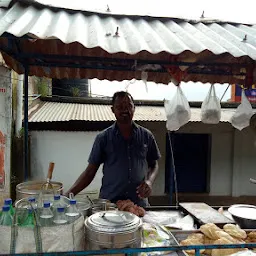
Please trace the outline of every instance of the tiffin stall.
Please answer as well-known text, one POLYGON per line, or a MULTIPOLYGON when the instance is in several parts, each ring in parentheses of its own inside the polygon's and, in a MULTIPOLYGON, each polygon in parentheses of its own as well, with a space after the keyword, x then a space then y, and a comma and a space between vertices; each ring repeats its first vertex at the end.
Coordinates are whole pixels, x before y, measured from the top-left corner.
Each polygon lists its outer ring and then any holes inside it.
MULTIPOLYGON (((188 122, 191 115, 188 102, 179 85, 181 81, 240 84, 247 88, 256 82, 255 67, 256 54, 255 45, 256 32, 255 26, 217 21, 200 20, 196 21, 168 18, 121 15, 108 11, 100 13, 44 5, 39 2, 23 1, 10 1, 9 5, 2 6, 0 10, 0 49, 6 64, 17 73, 25 74, 24 87, 25 100, 24 111, 24 164, 25 172, 24 183, 18 185, 16 189, 17 193, 15 202, 7 198, 1 216, 5 215, 6 225, 0 225, 0 254, 41 253, 48 254, 93 255, 114 254, 175 255, 254 255, 253 249, 256 245, 255 207, 250 205, 240 205, 212 207, 204 203, 191 202, 187 203, 177 202, 177 206, 150 207, 143 209, 128 200, 113 204, 105 200, 92 200, 86 197, 78 199, 71 194, 69 198, 62 196, 63 189, 59 183, 51 181, 53 164, 51 164, 46 182, 28 182, 29 175, 28 128, 28 76, 46 77, 59 79, 70 78, 94 78, 121 81, 135 79, 167 84, 171 82, 177 85, 177 92, 173 100, 165 102, 167 121, 167 131, 175 131, 188 122)), ((202 106, 202 122, 214 124, 219 123, 221 111, 220 103, 215 94, 213 84, 202 106)), ((252 114, 251 106, 243 93, 241 103, 232 120, 232 125, 240 130, 249 125, 252 114)))

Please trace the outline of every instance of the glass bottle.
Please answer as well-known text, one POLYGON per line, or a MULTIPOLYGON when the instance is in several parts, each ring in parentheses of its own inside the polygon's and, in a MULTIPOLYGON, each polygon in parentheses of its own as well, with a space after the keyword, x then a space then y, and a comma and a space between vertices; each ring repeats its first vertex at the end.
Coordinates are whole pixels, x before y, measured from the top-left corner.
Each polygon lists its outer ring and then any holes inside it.
POLYGON ((68 218, 68 220, 70 223, 74 221, 79 218, 80 214, 76 204, 76 200, 74 199, 70 199, 70 204, 66 211, 66 214, 68 218))
POLYGON ((33 228, 34 226, 34 220, 33 211, 30 207, 27 211, 27 213, 28 211, 27 216, 23 223, 22 223, 19 225, 25 227, 29 227, 33 228))
POLYGON ((53 221, 56 225, 60 225, 65 224, 68 222, 67 216, 65 214, 65 208, 63 207, 59 207, 58 206, 57 211, 54 217, 53 221))
POLYGON ((4 205, 9 205, 10 209, 10 213, 12 217, 14 214, 14 209, 12 205, 12 199, 10 198, 6 198, 4 201, 4 205))
POLYGON ((2 208, 2 213, 0 219, 0 225, 7 226, 11 226, 12 224, 13 219, 10 212, 10 206, 8 205, 4 205, 2 208))
POLYGON ((51 226, 52 224, 53 218, 53 214, 50 208, 50 202, 46 201, 48 202, 44 202, 42 212, 41 210, 40 217, 40 222, 41 226, 51 226))

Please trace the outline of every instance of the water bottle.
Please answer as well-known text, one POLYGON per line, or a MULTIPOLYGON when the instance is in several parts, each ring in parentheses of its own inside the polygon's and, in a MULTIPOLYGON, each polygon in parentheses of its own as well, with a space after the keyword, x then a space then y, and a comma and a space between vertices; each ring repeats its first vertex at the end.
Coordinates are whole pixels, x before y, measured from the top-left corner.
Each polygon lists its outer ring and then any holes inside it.
POLYGON ((57 211, 54 217, 53 221, 56 225, 60 225, 65 224, 68 222, 67 216, 65 214, 65 208, 63 207, 59 207, 58 206, 57 211))
POLYGON ((2 208, 2 213, 0 219, 0 225, 6 226, 10 226, 12 225, 13 217, 11 215, 10 210, 10 206, 8 205, 4 205, 2 208))
POLYGON ((34 220, 33 211, 30 207, 27 211, 27 216, 23 223, 20 223, 20 226, 33 228, 35 226, 34 224, 34 220))
POLYGON ((37 205, 36 200, 34 197, 30 197, 29 199, 28 197, 28 202, 30 203, 28 208, 30 208, 32 206, 33 209, 37 209, 37 205))
POLYGON ((50 202, 44 202, 42 212, 41 210, 40 218, 40 222, 41 226, 50 226, 54 223, 52 223, 53 219, 53 214, 50 208, 50 202))
POLYGON ((57 212, 57 208, 59 207, 63 207, 63 205, 61 205, 61 202, 60 195, 54 195, 54 201, 52 205, 53 212, 54 216, 57 212))
POLYGON ((66 214, 68 218, 68 220, 70 223, 74 221, 79 218, 80 214, 77 208, 76 204, 76 200, 74 199, 70 199, 70 204, 68 208, 67 209, 66 214))
POLYGON ((8 198, 4 200, 4 205, 9 205, 10 209, 10 213, 12 217, 14 214, 14 209, 12 205, 12 199, 10 198, 8 198))

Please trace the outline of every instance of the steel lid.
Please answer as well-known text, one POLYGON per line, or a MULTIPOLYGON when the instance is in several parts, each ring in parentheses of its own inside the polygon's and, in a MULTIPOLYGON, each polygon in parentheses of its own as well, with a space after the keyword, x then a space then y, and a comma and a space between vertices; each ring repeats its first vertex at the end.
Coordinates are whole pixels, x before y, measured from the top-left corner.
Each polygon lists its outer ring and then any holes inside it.
POLYGON ((102 232, 115 233, 134 230, 138 228, 141 224, 141 221, 139 217, 133 214, 128 212, 118 211, 102 211, 96 213, 92 215, 87 219, 85 223, 86 225, 89 229, 102 232))

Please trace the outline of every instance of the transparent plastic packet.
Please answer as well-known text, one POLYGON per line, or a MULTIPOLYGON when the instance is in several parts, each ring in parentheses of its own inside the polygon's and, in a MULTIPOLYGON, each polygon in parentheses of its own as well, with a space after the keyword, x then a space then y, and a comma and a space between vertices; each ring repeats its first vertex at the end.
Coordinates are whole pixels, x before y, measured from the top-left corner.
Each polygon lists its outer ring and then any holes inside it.
POLYGON ((191 117, 191 112, 190 107, 188 101, 183 92, 180 86, 177 86, 177 90, 175 95, 172 100, 165 100, 164 105, 167 118, 166 128, 170 131, 176 131, 182 126, 189 122, 189 121, 191 117))
POLYGON ((221 106, 220 101, 216 95, 214 84, 212 84, 206 97, 202 104, 201 109, 201 121, 206 124, 217 124, 220 122, 221 116, 221 106))

